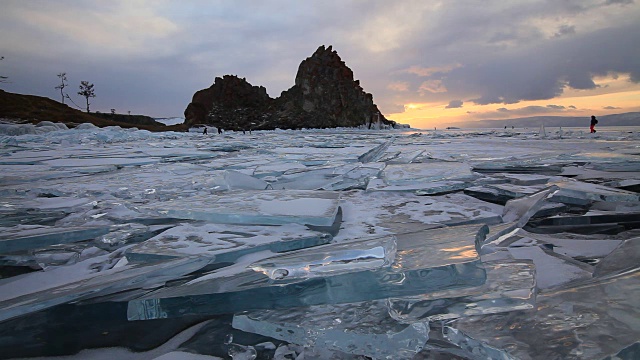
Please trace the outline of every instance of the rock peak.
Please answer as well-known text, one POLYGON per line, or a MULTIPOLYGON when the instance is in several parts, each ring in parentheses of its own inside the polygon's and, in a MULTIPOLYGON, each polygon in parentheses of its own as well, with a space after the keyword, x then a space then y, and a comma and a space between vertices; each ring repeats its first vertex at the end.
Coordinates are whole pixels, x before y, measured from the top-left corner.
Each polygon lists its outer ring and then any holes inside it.
POLYGON ((203 123, 227 129, 240 130, 250 128, 254 129, 355 127, 363 125, 369 125, 379 119, 383 124, 392 125, 396 124, 384 118, 373 101, 372 95, 364 91, 350 69, 331 46, 320 45, 312 55, 300 63, 293 87, 285 91, 276 99, 272 99, 268 96, 265 88, 252 85, 236 76, 226 75, 222 78, 217 77, 213 85, 207 89, 201 90, 195 93, 192 101, 185 111, 186 124, 191 125, 203 123))

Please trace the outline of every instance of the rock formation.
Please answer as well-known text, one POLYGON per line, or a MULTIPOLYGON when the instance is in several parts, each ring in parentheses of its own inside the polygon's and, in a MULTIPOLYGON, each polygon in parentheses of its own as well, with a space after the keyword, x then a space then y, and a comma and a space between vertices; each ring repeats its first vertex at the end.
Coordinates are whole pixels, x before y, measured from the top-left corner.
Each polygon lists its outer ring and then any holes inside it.
POLYGON ((310 128, 351 127, 363 125, 367 126, 379 120, 383 124, 394 126, 395 122, 387 120, 379 111, 371 94, 365 92, 360 85, 358 80, 354 80, 352 71, 331 47, 320 46, 311 57, 307 58, 300 64, 295 80, 295 85, 275 99, 269 97, 264 87, 254 86, 236 76, 226 75, 222 78, 217 77, 211 87, 195 93, 185 112, 186 125, 205 124, 232 130, 281 128, 286 129, 310 128))

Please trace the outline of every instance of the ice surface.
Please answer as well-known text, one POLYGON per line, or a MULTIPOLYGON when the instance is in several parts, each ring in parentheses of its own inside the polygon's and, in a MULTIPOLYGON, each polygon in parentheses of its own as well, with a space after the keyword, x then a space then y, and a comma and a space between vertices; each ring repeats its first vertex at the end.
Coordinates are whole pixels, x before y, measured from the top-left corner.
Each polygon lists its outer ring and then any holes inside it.
MULTIPOLYGON (((261 272, 249 271, 231 273, 223 269, 186 284, 160 290, 130 302, 128 315, 131 320, 140 320, 191 314, 212 314, 254 309, 271 309, 324 304, 335 304, 370 300, 387 297, 419 294, 431 291, 479 285, 485 282, 486 275, 475 247, 475 239, 483 228, 477 225, 465 225, 397 235, 397 251, 394 261, 388 266, 373 269, 356 267, 350 272, 342 272, 323 277, 309 277, 290 280, 286 278, 275 282, 261 272)), ((286 262, 291 263, 294 256, 301 262, 317 261, 314 248, 307 250, 299 250, 286 255, 286 262)), ((381 264, 378 259, 374 264, 381 264)))
POLYGON ((392 141, 388 141, 386 142, 381 144, 377 146, 365 153, 358 157, 358 161, 365 163, 377 161, 384 153, 389 147, 391 145, 392 141))
MULTIPOLYGON (((256 320, 268 311, 281 311, 300 321, 270 322, 260 320, 260 324, 280 324, 297 333, 317 331, 314 339, 336 344, 333 348, 287 344, 272 338, 271 351, 254 341, 265 337, 248 334, 223 342, 225 327, 207 327, 200 339, 211 339, 207 346, 222 350, 215 356, 258 357, 353 359, 409 348, 406 357, 444 359, 483 359, 487 356, 528 359, 597 359, 632 354, 640 336, 637 269, 640 203, 638 193, 638 142, 640 135, 636 128, 624 132, 603 127, 595 140, 583 130, 546 128, 542 138, 537 129, 496 130, 380 131, 347 129, 258 131, 250 135, 232 132, 206 137, 198 133, 154 133, 134 129, 104 128, 83 124, 73 129, 47 123, 39 125, 0 125, 0 222, 5 240, 30 239, 36 228, 52 241, 0 255, 0 313, 7 317, 1 343, 23 357, 76 351, 47 341, 73 342, 72 335, 39 333, 36 346, 11 336, 11 326, 51 319, 72 322, 93 305, 122 311, 114 315, 123 319, 128 304, 136 318, 188 317, 197 314, 230 322, 234 312, 250 310, 256 320), (409 339, 424 339, 424 332, 414 332, 412 315, 419 319, 450 319, 428 323, 429 337, 421 350, 405 346, 409 339), (75 229, 109 229, 101 236, 61 240, 62 232, 72 236, 75 229), (386 304, 392 297, 398 316, 406 316, 409 324, 392 322, 386 304), (326 325, 315 327, 314 307, 325 307, 326 325), (318 241, 315 231, 330 232, 334 239, 326 245, 318 241), (379 238, 377 246, 349 248, 351 241, 362 245, 379 238), (538 194, 551 185, 559 188, 550 197, 538 194), (285 269, 294 276, 278 278, 276 269, 285 269), (299 228, 286 237, 279 231, 285 228, 299 228), (328 340, 318 329, 335 331, 328 340), (396 238, 395 258, 389 245, 396 238)), ((151 334, 173 319, 135 323, 151 334)), ((100 330, 103 319, 86 319, 100 330)), ((191 352, 212 354, 194 347, 191 352)))
POLYGON ((240 313, 235 315, 233 321, 234 328, 271 337, 307 347, 342 351, 346 353, 368 356, 377 359, 412 359, 424 346, 429 337, 428 323, 419 321, 409 324, 401 324, 389 317, 383 301, 373 301, 355 304, 335 305, 322 305, 286 310, 271 310, 259 312, 240 313))
POLYGON ((143 207, 147 210, 154 210, 160 214, 183 219, 202 220, 216 223, 277 225, 291 223, 307 224, 318 226, 330 226, 335 223, 338 212, 340 195, 335 192, 330 192, 295 190, 284 191, 280 190, 270 190, 268 191, 229 191, 216 196, 190 196, 188 202, 180 199, 159 202, 143 207))
POLYGON ((176 257, 199 256, 209 258, 211 263, 232 263, 242 256, 254 252, 269 250, 273 252, 284 252, 328 243, 333 239, 331 235, 310 230, 303 225, 295 224, 290 224, 279 226, 254 226, 210 224, 181 224, 128 249, 126 253, 128 261, 156 261, 176 257))
POLYGON ((59 228, 47 226, 31 225, 20 225, 10 228, 0 228, 0 254, 4 254, 11 253, 23 250, 43 248, 51 245, 82 241, 99 237, 110 232, 110 227, 81 227, 59 228))
POLYGON ((316 247, 307 251, 303 254, 285 254, 252 263, 248 267, 257 272, 263 273, 273 280, 279 280, 302 279, 316 277, 321 277, 363 270, 375 270, 382 267, 388 267, 395 259, 397 245, 395 236, 381 236, 362 240, 346 241, 338 244, 316 247))
POLYGON ((534 308, 536 291, 535 268, 532 262, 512 260, 511 261, 489 262, 483 262, 487 275, 486 281, 482 286, 450 290, 436 291, 416 296, 389 299, 389 312, 393 318, 403 323, 409 323, 426 320, 430 322, 467 316, 487 314, 534 308))
POLYGON ((424 182, 448 180, 473 180, 475 177, 471 171, 471 167, 467 164, 454 162, 430 162, 426 163, 417 163, 396 165, 396 164, 387 165, 381 175, 382 179, 389 185, 406 185, 416 182, 424 182))
POLYGON ((64 303, 108 295, 134 289, 151 288, 163 285, 164 283, 200 269, 208 264, 208 260, 204 258, 184 258, 148 266, 131 266, 115 267, 101 272, 95 259, 91 259, 69 266, 57 268, 51 271, 29 274, 23 278, 12 278, 0 280, 0 321, 2 321, 64 303))
POLYGON ((636 269, 615 276, 596 278, 580 283, 569 285, 537 295, 537 311, 526 311, 492 315, 459 318, 453 326, 478 341, 482 341, 496 348, 508 349, 508 353, 517 358, 550 359, 601 359, 609 355, 614 355, 622 349, 637 341, 640 330, 640 314, 637 300, 640 295, 640 272, 636 269))

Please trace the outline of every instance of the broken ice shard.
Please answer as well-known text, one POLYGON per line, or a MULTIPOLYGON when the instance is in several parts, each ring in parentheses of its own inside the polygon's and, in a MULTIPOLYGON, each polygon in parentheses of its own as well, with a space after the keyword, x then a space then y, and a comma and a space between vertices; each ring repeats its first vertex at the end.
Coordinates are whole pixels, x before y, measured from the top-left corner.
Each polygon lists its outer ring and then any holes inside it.
POLYGON ((90 227, 75 227, 59 228, 47 226, 31 225, 20 225, 9 228, 0 228, 0 253, 4 254, 19 251, 46 247, 51 245, 62 244, 81 241, 95 238, 107 234, 110 230, 110 226, 90 227))
POLYGON ((582 182, 571 179, 563 179, 549 183, 561 188, 551 201, 562 202, 568 204, 585 205, 595 201, 618 202, 640 202, 640 194, 633 192, 600 185, 582 182))
POLYGON ((517 310, 532 309, 535 305, 535 268, 532 262, 525 260, 503 260, 498 262, 494 261, 484 263, 487 275, 486 281, 482 286, 431 292, 415 296, 388 299, 390 316, 403 323, 412 323, 418 321, 433 321, 477 315, 497 313, 517 310))
POLYGON ((382 156, 389 147, 393 141, 388 141, 377 146, 358 157, 358 161, 364 163, 372 162, 376 161, 382 157, 382 156))
POLYGON ((473 180, 476 176, 472 173, 471 168, 468 164, 457 162, 431 162, 427 163, 418 163, 395 165, 387 165, 382 172, 381 176, 388 185, 405 185, 417 182, 424 182, 448 180, 473 180))
POLYGON ((258 311, 236 314, 233 319, 233 328, 270 337, 311 348, 318 348, 341 351, 347 353, 367 356, 377 359, 412 359, 424 346, 429 337, 429 328, 428 323, 420 321, 410 324, 401 324, 389 317, 384 301, 371 301, 353 304, 331 305, 322 305, 283 310, 258 311))
MULTIPOLYGON (((362 269, 357 266, 349 271, 318 277, 273 280, 261 272, 246 270, 235 273, 227 271, 216 271, 185 284, 158 290, 143 297, 129 302, 128 313, 129 320, 139 320, 181 316, 191 314, 212 314, 229 313, 245 310, 289 308, 299 306, 346 303, 421 294, 431 291, 482 285, 486 275, 475 246, 475 239, 486 226, 467 225, 449 227, 396 235, 397 241, 396 257, 390 265, 372 269, 369 264, 362 269)), ((288 254, 287 261, 292 261, 297 255, 301 261, 315 249, 303 249, 288 254)), ((327 256, 331 256, 331 245, 326 245, 327 256)), ((380 242, 386 243, 389 239, 379 238, 380 242)))
POLYGON ((326 191, 288 190, 267 190, 263 191, 241 190, 235 190, 214 195, 202 196, 192 196, 187 199, 178 199, 153 203, 145 206, 145 209, 155 211, 166 216, 184 219, 201 220, 216 223, 239 224, 274 225, 291 223, 306 224, 318 226, 332 226, 336 220, 338 213, 340 197, 339 193, 326 191))
POLYGON ((98 258, 94 257, 72 265, 58 267, 50 271, 26 274, 22 276, 0 280, 0 321, 37 311, 57 305, 75 301, 84 300, 137 289, 158 287, 169 281, 203 268, 209 261, 205 258, 183 258, 151 265, 137 266, 127 265, 98 272, 90 272, 89 268, 97 266, 98 258))
POLYGON ((181 224, 128 249, 126 253, 127 259, 134 262, 141 261, 146 262, 179 257, 198 256, 210 258, 211 263, 233 263, 240 257, 249 253, 267 250, 274 252, 282 252, 300 249, 313 246, 325 244, 331 241, 332 236, 328 234, 310 230, 305 226, 297 224, 289 224, 278 226, 262 226, 211 224, 181 224))
POLYGON ((484 342, 476 340, 459 330, 448 326, 443 326, 442 332, 445 339, 471 354, 473 354, 476 359, 490 359, 513 360, 517 359, 504 350, 491 346, 484 342))
POLYGON ((316 247, 308 250, 303 254, 284 254, 255 262, 248 266, 255 271, 263 273, 273 280, 304 278, 326 276, 359 270, 374 269, 389 266, 394 260, 396 253, 396 236, 382 236, 372 238, 316 247))

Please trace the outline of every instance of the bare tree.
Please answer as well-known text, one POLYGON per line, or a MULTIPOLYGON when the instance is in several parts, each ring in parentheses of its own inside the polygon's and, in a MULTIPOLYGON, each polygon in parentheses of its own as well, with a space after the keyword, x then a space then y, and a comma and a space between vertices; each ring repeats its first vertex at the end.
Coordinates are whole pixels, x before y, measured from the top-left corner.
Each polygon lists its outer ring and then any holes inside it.
POLYGON ((56 75, 60 78, 61 84, 55 87, 55 89, 59 89, 61 94, 62 104, 64 104, 65 94, 64 96, 63 89, 67 86, 69 85, 65 82, 67 82, 66 73, 63 72, 56 75))
MULTIPOLYGON (((8 83, 8 80, 7 82, 8 77, 6 76, 4 76, 0 75, 0 83, 8 83)), ((4 60, 4 56, 2 56, 1 55, 0 60, 4 60)))
POLYGON ((88 114, 90 111, 89 106, 90 108, 89 98, 93 98, 96 97, 93 87, 94 87, 94 84, 91 84, 87 81, 81 81, 81 85, 79 86, 80 90, 79 92, 78 90, 78 95, 80 95, 86 98, 86 108, 88 114))

